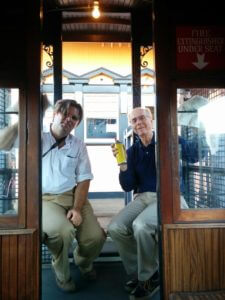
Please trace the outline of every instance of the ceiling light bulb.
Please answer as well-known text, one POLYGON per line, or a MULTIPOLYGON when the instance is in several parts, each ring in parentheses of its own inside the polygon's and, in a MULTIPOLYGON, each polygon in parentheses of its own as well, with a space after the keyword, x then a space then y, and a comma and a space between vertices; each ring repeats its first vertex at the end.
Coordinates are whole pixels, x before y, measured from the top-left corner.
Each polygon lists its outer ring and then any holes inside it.
POLYGON ((99 2, 98 1, 94 1, 94 3, 92 13, 93 18, 97 18, 96 19, 100 17, 99 4, 99 2))

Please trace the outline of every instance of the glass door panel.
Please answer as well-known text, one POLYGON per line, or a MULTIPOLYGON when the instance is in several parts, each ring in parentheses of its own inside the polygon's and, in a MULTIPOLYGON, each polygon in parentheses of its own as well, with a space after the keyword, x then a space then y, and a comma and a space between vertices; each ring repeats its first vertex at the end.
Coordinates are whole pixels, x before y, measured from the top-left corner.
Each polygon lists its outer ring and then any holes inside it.
POLYGON ((19 120, 19 89, 0 88, 0 216, 11 215, 18 215, 19 184, 19 136, 18 132, 19 120))
POLYGON ((180 181, 181 203, 181 208, 190 209, 212 209, 225 208, 225 120, 224 116, 225 106, 225 89, 196 88, 190 89, 177 89, 177 119, 179 142, 179 167, 180 181), (185 207, 184 203, 188 204, 185 207))

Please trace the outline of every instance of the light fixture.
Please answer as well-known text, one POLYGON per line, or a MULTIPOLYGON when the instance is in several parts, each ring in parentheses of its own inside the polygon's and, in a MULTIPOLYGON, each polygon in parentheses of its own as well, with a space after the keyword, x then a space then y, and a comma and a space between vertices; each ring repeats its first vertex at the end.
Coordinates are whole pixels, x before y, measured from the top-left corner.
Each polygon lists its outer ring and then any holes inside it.
POLYGON ((93 7, 92 14, 93 18, 97 19, 98 18, 100 17, 99 2, 100 1, 94 1, 93 3, 93 7))

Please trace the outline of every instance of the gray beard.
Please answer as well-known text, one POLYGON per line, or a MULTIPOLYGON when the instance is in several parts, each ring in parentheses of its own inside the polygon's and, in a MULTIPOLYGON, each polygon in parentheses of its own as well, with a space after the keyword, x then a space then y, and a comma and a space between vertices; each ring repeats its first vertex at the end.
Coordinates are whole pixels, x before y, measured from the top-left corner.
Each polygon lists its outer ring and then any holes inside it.
POLYGON ((68 132, 65 130, 64 129, 61 125, 62 124, 55 124, 53 123, 51 127, 51 131, 53 135, 54 136, 58 139, 65 137, 67 134, 68 136, 68 132))

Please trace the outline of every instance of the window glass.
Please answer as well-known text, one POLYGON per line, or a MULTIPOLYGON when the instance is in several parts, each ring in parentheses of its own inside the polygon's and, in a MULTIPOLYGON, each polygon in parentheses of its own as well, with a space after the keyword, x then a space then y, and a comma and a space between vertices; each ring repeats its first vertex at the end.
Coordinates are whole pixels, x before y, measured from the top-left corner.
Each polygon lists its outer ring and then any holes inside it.
POLYGON ((87 118, 87 138, 116 138, 116 134, 117 128, 116 123, 116 119, 112 119, 94 118, 87 118))
POLYGON ((119 129, 119 123, 118 100, 118 95, 114 94, 85 94, 84 97, 84 134, 85 142, 92 143, 110 143, 114 142, 115 138, 118 137, 119 129))
POLYGON ((181 208, 200 209, 221 208, 225 208, 225 123, 224 119, 225 103, 225 89, 198 89, 177 89, 177 114, 179 142, 179 168, 180 180, 181 202, 181 208))
POLYGON ((0 215, 14 215, 18 213, 18 185, 19 154, 18 120, 19 121, 18 113, 19 111, 18 105, 19 95, 19 89, 10 89, 0 88, 0 215))

